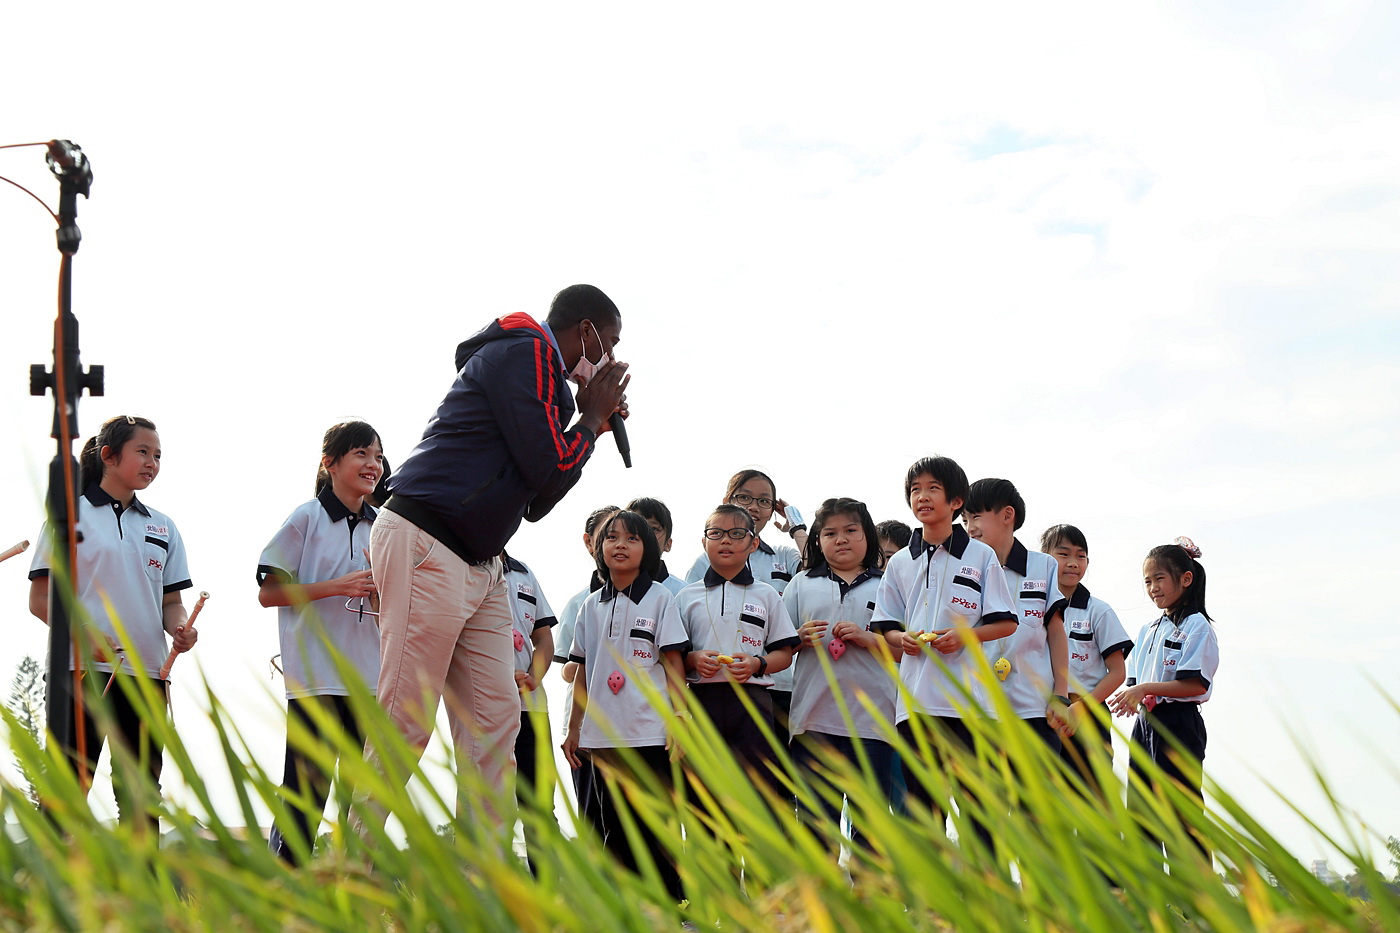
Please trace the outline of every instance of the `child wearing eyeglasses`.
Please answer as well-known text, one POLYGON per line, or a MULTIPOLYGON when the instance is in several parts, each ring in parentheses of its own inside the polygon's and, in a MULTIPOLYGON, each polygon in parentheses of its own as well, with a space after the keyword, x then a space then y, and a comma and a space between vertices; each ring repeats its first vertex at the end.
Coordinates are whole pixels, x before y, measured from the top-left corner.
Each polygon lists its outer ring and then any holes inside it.
MULTIPOLYGON (((742 508, 752 519, 755 544, 747 559, 747 565, 755 580, 771 585, 780 595, 801 567, 801 552, 806 546, 807 536, 806 525, 792 520, 797 511, 777 496, 775 485, 768 475, 756 469, 743 469, 730 478, 723 502, 742 508), (771 520, 776 530, 792 537, 795 547, 786 544, 770 545, 760 537, 771 520)), ((784 669, 772 678, 771 698, 774 709, 774 725, 782 744, 789 742, 788 723, 792 700, 793 681, 791 669, 784 669)), ((702 553, 685 576, 690 584, 702 580, 710 565, 707 553, 702 553)))
POLYGON ((758 544, 752 513, 735 504, 718 505, 705 522, 703 544, 708 565, 700 580, 685 587, 676 598, 691 647, 684 660, 692 693, 743 764, 766 776, 773 755, 759 723, 745 709, 738 692, 744 691, 759 716, 771 723, 772 701, 768 690, 774 674, 790 667, 793 649, 800 642, 777 589, 755 577, 748 563, 758 544))
MULTIPOLYGON (((365 600, 377 592, 367 559, 371 526, 378 512, 366 502, 385 472, 380 438, 370 424, 354 421, 333 425, 324 435, 314 498, 294 510, 261 553, 257 572, 260 605, 278 608, 279 634, 289 716, 316 737, 323 733, 310 711, 315 707, 344 730, 353 745, 363 744, 363 733, 351 709, 346 675, 358 676, 372 694, 376 689, 379 671, 379 631, 374 617, 363 611, 365 600)), ((283 786, 289 803, 270 834, 269 847, 285 861, 297 865, 312 851, 315 829, 329 794, 331 780, 293 740, 289 730, 285 753, 283 786), (310 799, 306 810, 296 800, 304 795, 310 799)))

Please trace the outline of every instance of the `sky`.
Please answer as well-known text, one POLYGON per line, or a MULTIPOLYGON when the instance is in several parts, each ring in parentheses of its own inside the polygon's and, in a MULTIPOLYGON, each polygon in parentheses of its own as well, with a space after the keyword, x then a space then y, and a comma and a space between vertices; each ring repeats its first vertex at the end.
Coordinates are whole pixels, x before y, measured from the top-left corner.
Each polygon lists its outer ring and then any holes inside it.
MULTIPOLYGON (((261 547, 310 490, 322 431, 349 416, 375 424, 392 463, 404 459, 451 381, 453 347, 497 315, 544 312, 554 291, 578 281, 603 287, 624 314, 619 356, 631 364, 632 471, 604 444, 567 500, 511 542, 560 609, 589 571, 578 537, 590 509, 647 494, 667 500, 678 518, 672 564, 684 568, 698 551, 701 521, 736 468, 760 465, 808 516, 829 495, 863 498, 878 518, 909 518, 901 486, 908 463, 931 452, 954 456, 972 477, 1010 477, 1027 500, 1026 544, 1054 522, 1079 524, 1092 544, 1088 587, 1116 607, 1131 634, 1155 615, 1140 588, 1140 561, 1152 546, 1188 534, 1202 547, 1223 658, 1207 719, 1207 771, 1304 860, 1338 857, 1284 798, 1329 832, 1339 832, 1312 770, 1319 769, 1367 844, 1400 833, 1396 628, 1381 614, 1400 567, 1400 312, 1399 8, 1381 3, 769 4, 250 4, 80 3, 60 23, 38 6, 10 11, 0 43, 1 144, 70 137, 95 167, 73 279, 85 362, 106 364, 107 396, 80 403, 83 436, 113 414, 144 414, 161 428, 164 471, 143 498, 175 519, 187 542, 196 588, 211 591, 198 647, 176 667, 176 723, 193 744, 214 744, 200 711, 202 677, 233 712, 258 762, 275 770, 282 756, 275 612, 257 607, 254 572, 261 547)), ((0 431, 13 440, 1 474, 11 496, 0 544, 38 536, 52 405, 26 396, 28 364, 49 360, 58 258, 50 219, 23 193, 0 184, 0 431)), ((46 646, 44 626, 27 614, 27 557, 0 564, 0 600, 14 622, 0 650, 0 677, 46 646)), ((40 149, 2 149, 0 172, 57 204, 40 149)))

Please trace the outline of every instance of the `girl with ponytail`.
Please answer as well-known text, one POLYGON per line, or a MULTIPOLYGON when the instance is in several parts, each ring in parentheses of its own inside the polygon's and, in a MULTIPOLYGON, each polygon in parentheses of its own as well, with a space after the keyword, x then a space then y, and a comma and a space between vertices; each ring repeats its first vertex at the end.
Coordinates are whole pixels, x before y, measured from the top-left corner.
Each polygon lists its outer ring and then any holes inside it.
MULTIPOLYGON (((1203 768, 1207 735, 1199 707, 1211 697, 1219 659, 1218 642, 1205 602, 1206 574, 1199 560, 1201 552, 1189 538, 1181 537, 1172 544, 1152 548, 1144 563, 1144 582, 1148 595, 1163 615, 1143 628, 1128 661, 1127 686, 1109 700, 1109 709, 1118 716, 1137 715, 1131 740, 1146 754, 1133 756, 1131 768, 1154 793, 1160 779, 1176 782, 1194 799, 1193 814, 1199 819, 1203 768)), ((1145 811, 1149 806, 1130 789, 1129 803, 1145 811)), ((1201 842, 1192 836, 1204 856, 1210 857, 1201 842)), ((1159 847, 1162 841, 1151 833, 1147 834, 1159 847)))

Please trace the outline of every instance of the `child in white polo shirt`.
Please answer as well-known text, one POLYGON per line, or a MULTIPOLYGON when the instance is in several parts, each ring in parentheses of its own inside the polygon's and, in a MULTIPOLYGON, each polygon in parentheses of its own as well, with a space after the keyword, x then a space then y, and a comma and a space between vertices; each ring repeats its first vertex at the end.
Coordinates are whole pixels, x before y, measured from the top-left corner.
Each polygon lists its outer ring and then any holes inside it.
POLYGON ((772 751, 760 725, 745 708, 736 691, 743 690, 761 719, 771 726, 772 701, 769 689, 773 674, 790 667, 793 649, 799 641, 777 589, 757 579, 747 564, 758 543, 750 511, 732 503, 718 506, 706 521, 703 539, 708 565, 701 580, 684 587, 677 599, 691 648, 685 662, 692 693, 714 723, 719 733, 726 736, 737 758, 761 778, 771 779, 772 751))
MULTIPOLYGON (((670 789, 670 740, 659 704, 665 704, 684 687, 683 654, 689 645, 671 592, 652 580, 661 559, 655 537, 642 515, 623 510, 608 518, 596 532, 593 549, 598 570, 608 581, 586 599, 578 617, 570 658, 582 667, 574 681, 574 703, 562 751, 572 768, 582 764, 578 751, 588 749, 595 769, 592 791, 597 804, 585 810, 605 845, 625 866, 636 871, 640 862, 627 839, 620 811, 628 805, 620 779, 626 775, 670 789)), ((679 875, 668 847, 641 818, 635 818, 644 845, 674 900, 683 898, 679 875)))
MULTIPOLYGON (((728 482, 723 502, 744 509, 752 517, 755 545, 746 563, 755 580, 770 585, 780 594, 801 567, 801 552, 807 541, 806 525, 790 517, 797 512, 778 496, 772 478, 758 469, 744 469, 733 475, 728 482), (770 545, 760 537, 771 520, 776 530, 791 537, 796 547, 785 544, 770 545)), ((789 667, 772 673, 770 691, 773 708, 773 726, 780 744, 789 744, 788 717, 792 699, 792 672, 789 667)), ((704 551, 692 566, 686 576, 688 583, 702 582, 710 565, 708 551, 704 551)))
MULTIPOLYGON (((521 725, 514 749, 517 764, 516 799, 523 806, 537 799, 546 812, 552 812, 554 795, 554 767, 539 768, 537 745, 543 735, 548 748, 549 726, 547 697, 542 685, 554 654, 553 627, 557 621, 537 579, 528 566, 502 551, 503 580, 507 588, 512 616, 512 634, 515 665, 515 679, 521 696, 521 725)), ((524 820, 527 860, 534 871, 533 853, 536 849, 532 821, 524 820)))
MULTIPOLYGON (((163 746, 144 724, 132 699, 135 687, 114 684, 106 696, 100 696, 118 669, 122 678, 146 677, 164 694, 167 684, 157 678, 167 652, 166 634, 172 636, 175 651, 186 652, 196 643, 198 632, 189 626, 180 593, 191 586, 184 544, 171 518, 138 500, 135 492, 146 489, 160 472, 161 445, 154 424, 145 418, 122 416, 105 421, 99 433, 85 444, 81 454, 76 520, 77 532, 75 578, 78 609, 72 620, 75 636, 85 630, 98 641, 94 653, 84 638, 82 664, 70 661, 69 670, 83 670, 85 747, 81 761, 76 748, 63 749, 72 767, 90 777, 97 765, 109 724, 116 726, 115 740, 125 754, 114 755, 113 782, 120 822, 159 832, 153 803, 129 770, 137 762, 147 762, 150 784, 159 798, 163 746)), ((30 611, 47 624, 53 536, 47 523, 41 530, 30 571, 30 611)), ((76 735, 76 717, 69 734, 76 735)))
MULTIPOLYGON (((969 484, 961 467, 950 458, 937 456, 919 460, 908 469, 904 488, 909 505, 921 527, 907 547, 888 563, 878 593, 871 626, 884 632, 891 649, 901 658, 899 672, 904 689, 897 697, 895 715, 901 737, 914 751, 918 748, 913 722, 971 753, 974 741, 963 715, 992 715, 983 687, 976 675, 981 665, 970 655, 986 642, 1012 635, 1017 624, 1014 604, 995 552, 953 524, 966 499, 969 484), (965 648, 962 632, 969 628, 974 645, 965 648)), ((942 804, 906 765, 907 799, 943 814, 942 804)), ((973 828, 990 851, 991 839, 984 825, 973 818, 973 828)))
MULTIPOLYGON (((381 440, 374 429, 363 421, 336 423, 324 433, 314 498, 295 508, 263 550, 257 570, 260 605, 278 608, 279 638, 289 717, 316 738, 324 735, 312 709, 341 726, 352 745, 362 746, 364 734, 351 705, 349 679, 374 694, 379 674, 379 632, 374 616, 365 614, 365 601, 376 592, 366 554, 376 510, 367 503, 384 474, 381 440)), ((332 778, 292 736, 289 728, 285 749, 283 785, 287 797, 286 812, 278 817, 268 843, 273 852, 290 864, 300 864, 314 847, 314 831, 329 795, 332 778)))
MULTIPOLYGON (((864 503, 848 498, 827 499, 816 511, 807 545, 807 571, 798 574, 785 590, 782 598, 801 639, 794 665, 794 685, 791 721, 793 762, 818 791, 825 817, 835 823, 841 808, 820 792, 829 789, 842 794, 842 787, 826 788, 824 753, 836 752, 858 768, 863 757, 888 801, 892 775, 893 749, 886 737, 894 724, 895 672, 884 637, 869 627, 881 578, 881 554, 876 527, 864 503)), ((852 816, 851 831, 852 845, 860 845, 859 816, 852 816)))
POLYGON ((1092 594, 1082 582, 1090 562, 1084 533, 1074 525, 1058 524, 1047 529, 1040 538, 1041 550, 1056 559, 1059 595, 1046 617, 1061 616, 1068 641, 1070 704, 1061 727, 1061 757, 1075 768, 1092 792, 1103 794, 1091 760, 1103 756, 1112 763, 1111 732, 1094 724, 1092 710, 1101 706, 1126 680, 1125 660, 1133 646, 1113 608, 1092 594))
MULTIPOLYGON (((1188 538, 1178 538, 1175 543, 1152 548, 1143 564, 1144 582, 1149 597, 1164 615, 1143 627, 1128 664, 1127 686, 1109 700, 1110 711, 1119 716, 1136 715, 1132 738, 1167 780, 1177 783, 1195 799, 1194 816, 1199 817, 1207 732, 1199 709, 1211 696, 1219 660, 1218 640, 1205 604, 1206 573, 1199 560, 1201 552, 1188 538), (1185 756, 1166 738, 1169 734, 1184 748, 1185 756)), ((1135 755, 1130 767, 1155 791, 1157 780, 1135 755)), ((1146 810, 1151 807, 1130 789, 1129 807, 1146 810)), ((1204 856, 1209 857, 1205 844, 1192 833, 1192 839, 1204 856)))
POLYGON ((1025 520, 1025 502, 1010 480, 990 478, 972 482, 962 513, 969 536, 991 547, 996 553, 1015 603, 1018 624, 1012 635, 983 647, 993 665, 1004 659, 1007 663, 996 672, 1013 713, 1024 721, 1056 755, 1061 743, 1057 729, 1066 706, 1068 654, 1064 629, 1057 616, 1052 620, 1046 615, 1053 596, 1058 597, 1057 564, 1047 553, 1029 551, 1015 536, 1025 520))

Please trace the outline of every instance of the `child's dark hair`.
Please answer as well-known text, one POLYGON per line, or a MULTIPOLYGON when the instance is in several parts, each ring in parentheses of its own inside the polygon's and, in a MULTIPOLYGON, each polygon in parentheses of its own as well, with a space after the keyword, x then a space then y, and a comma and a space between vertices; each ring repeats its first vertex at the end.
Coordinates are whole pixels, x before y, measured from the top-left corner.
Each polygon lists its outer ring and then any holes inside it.
POLYGON ((907 547, 912 536, 912 529, 903 522, 896 520, 886 520, 876 525, 877 536, 891 541, 901 549, 907 547))
POLYGON ((79 458, 79 484, 84 491, 88 486, 100 483, 104 474, 104 466, 101 456, 102 447, 109 447, 115 457, 120 458, 122 448, 135 435, 137 428, 145 428, 155 432, 156 426, 150 420, 137 416, 117 416, 103 423, 97 435, 88 439, 81 450, 79 458))
POLYGON ((587 535, 592 536, 594 535, 603 519, 620 511, 619 507, 610 505, 596 509, 587 516, 584 530, 587 535))
POLYGON ((608 579, 610 572, 605 559, 603 545, 609 530, 615 523, 620 522, 628 533, 635 535, 643 542, 643 554, 640 569, 654 580, 659 574, 661 559, 661 552, 655 536, 645 518, 637 512, 628 510, 619 510, 607 517, 606 521, 600 522, 593 534, 593 550, 595 562, 599 576, 603 579, 608 579))
POLYGON ((965 471, 951 458, 936 455, 919 459, 908 469, 904 485, 905 501, 909 499, 914 481, 921 475, 929 475, 943 487, 946 501, 961 500, 965 502, 968 492, 968 482, 965 471))
POLYGON ((722 516, 728 516, 739 519, 750 533, 755 533, 756 526, 752 515, 745 509, 739 506, 728 503, 724 503, 715 507, 709 517, 722 516))
POLYGON ((1184 590, 1178 603, 1167 610, 1167 616, 1177 623, 1193 614, 1199 613, 1209 621, 1213 621, 1206 610, 1206 574, 1199 560, 1200 550, 1188 542, 1189 548, 1180 543, 1175 543, 1154 547, 1146 557, 1145 562, 1155 562, 1165 569, 1178 583, 1189 570, 1193 577, 1192 581, 1184 590))
POLYGON ((830 498, 822 502, 816 511, 805 547, 804 563, 807 568, 814 569, 828 564, 821 549, 820 542, 823 527, 827 522, 845 515, 853 516, 861 526, 866 540, 866 551, 862 559, 863 566, 867 569, 880 567, 882 558, 876 526, 865 503, 851 498, 830 498))
POLYGON ((1040 550, 1045 553, 1051 553, 1055 548, 1064 544, 1082 549, 1088 554, 1087 539, 1081 530, 1075 526, 1067 524, 1058 524, 1046 529, 1040 537, 1040 550))
POLYGON ((726 503, 737 493, 743 485, 756 478, 766 481, 769 485, 776 504, 777 496, 776 485, 769 475, 757 469, 744 469, 734 474, 729 480, 724 497, 726 503))
POLYGON ((978 514, 990 511, 998 512, 1010 505, 1014 511, 1014 530, 1019 530, 1025 521, 1025 502, 1014 485, 1010 480, 996 478, 984 478, 971 483, 963 508, 964 513, 978 514))
POLYGON ((640 497, 629 502, 626 508, 641 515, 646 519, 657 522, 663 529, 665 536, 668 540, 672 537, 673 529, 672 513, 662 500, 650 497, 640 497))
MULTIPOLYGON (((335 424, 324 433, 321 451, 323 458, 328 458, 332 466, 352 450, 369 447, 381 441, 377 433, 368 423, 361 421, 351 421, 335 424)), ((318 496, 330 481, 330 477, 323 464, 324 460, 318 464, 315 482, 314 494, 318 496)), ((388 472, 386 467, 384 479, 388 472)))

